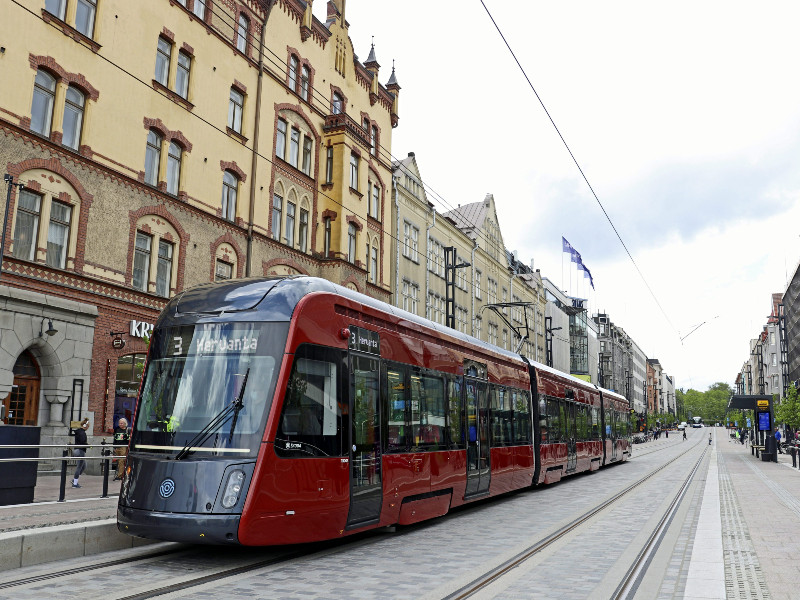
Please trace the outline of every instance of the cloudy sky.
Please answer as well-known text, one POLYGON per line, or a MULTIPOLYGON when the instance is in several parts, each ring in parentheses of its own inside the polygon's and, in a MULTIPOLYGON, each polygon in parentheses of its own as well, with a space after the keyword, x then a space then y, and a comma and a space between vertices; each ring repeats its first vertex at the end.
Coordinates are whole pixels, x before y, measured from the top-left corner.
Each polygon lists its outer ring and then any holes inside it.
MULTIPOLYGON (((397 158, 414 151, 431 199, 441 212, 494 194, 506 246, 557 284, 562 283, 562 235, 580 252, 595 281, 594 305, 630 334, 649 357, 657 357, 679 387, 704 390, 717 380, 732 383, 748 353, 748 340, 758 334, 771 308, 771 292, 783 292, 800 258, 800 90, 798 74, 800 3, 793 1, 738 2, 674 1, 657 5, 638 1, 598 1, 483 0, 443 0, 347 0, 346 13, 356 54, 365 61, 373 36, 383 84, 388 80, 394 59, 400 86, 400 126, 393 132, 392 151, 397 158), (499 26, 643 275, 639 274, 485 9, 499 26)), ((318 0, 315 13, 324 10, 324 2, 318 0)))

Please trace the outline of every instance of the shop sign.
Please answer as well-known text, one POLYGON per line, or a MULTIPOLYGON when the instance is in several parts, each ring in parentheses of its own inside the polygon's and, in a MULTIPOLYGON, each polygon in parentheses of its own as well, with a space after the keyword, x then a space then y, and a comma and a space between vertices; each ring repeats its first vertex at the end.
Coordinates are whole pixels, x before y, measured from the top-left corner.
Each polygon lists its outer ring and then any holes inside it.
POLYGON ((124 339, 120 338, 114 338, 112 342, 112 347, 115 349, 121 349, 125 347, 125 343, 124 339))
POLYGON ((150 335, 155 325, 150 323, 145 322, 141 322, 136 320, 130 320, 130 328, 129 332, 131 337, 138 338, 142 338, 146 335, 150 335))
POLYGON ((757 400, 757 406, 759 410, 768 410, 769 408, 769 400, 757 400))

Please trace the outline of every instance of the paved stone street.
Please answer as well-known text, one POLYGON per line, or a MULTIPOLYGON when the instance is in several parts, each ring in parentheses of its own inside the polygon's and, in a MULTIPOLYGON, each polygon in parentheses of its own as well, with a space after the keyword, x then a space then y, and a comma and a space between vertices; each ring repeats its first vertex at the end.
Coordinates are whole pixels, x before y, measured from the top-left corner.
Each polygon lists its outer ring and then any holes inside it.
MULTIPOLYGON (((390 532, 377 532, 302 558, 170 594, 164 598, 263 598, 292 600, 320 598, 443 599, 482 573, 496 567, 658 467, 662 470, 605 510, 509 572, 505 577, 477 594, 476 598, 530 599, 549 598, 609 598, 701 455, 699 466, 643 576, 635 598, 795 598, 800 576, 792 566, 800 541, 800 473, 784 455, 781 463, 765 463, 751 455, 749 448, 729 441, 722 429, 714 429, 714 445, 706 444, 708 429, 692 431, 686 443, 676 436, 635 446, 633 461, 566 480, 559 484, 517 493, 462 509, 440 519, 390 532)), ((128 578, 124 594, 114 586, 116 569, 102 569, 90 575, 50 579, 47 597, 108 600, 141 592, 172 582, 271 557, 275 549, 225 549, 203 546, 179 557, 150 560, 136 566, 136 578, 128 578)), ((6 571, 0 578, 0 583, 25 576, 39 575, 130 555, 132 549, 6 571)), ((94 499, 67 501, 63 512, 48 517, 48 505, 29 506, 30 521, 79 517, 81 509, 112 510, 115 501, 94 499)), ((43 586, 22 586, 0 591, 0 598, 42 599, 43 586)), ((15 511, 0 508, 0 524, 7 514, 15 511)))

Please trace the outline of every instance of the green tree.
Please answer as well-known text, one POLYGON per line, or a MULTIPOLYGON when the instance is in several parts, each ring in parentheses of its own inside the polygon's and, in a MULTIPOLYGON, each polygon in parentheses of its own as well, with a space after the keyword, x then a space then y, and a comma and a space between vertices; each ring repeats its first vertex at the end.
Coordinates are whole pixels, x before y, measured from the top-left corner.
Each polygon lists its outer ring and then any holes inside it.
POLYGON ((789 426, 792 430, 796 430, 800 428, 800 396, 795 386, 791 385, 787 391, 783 400, 775 407, 775 418, 778 423, 784 423, 789 426))

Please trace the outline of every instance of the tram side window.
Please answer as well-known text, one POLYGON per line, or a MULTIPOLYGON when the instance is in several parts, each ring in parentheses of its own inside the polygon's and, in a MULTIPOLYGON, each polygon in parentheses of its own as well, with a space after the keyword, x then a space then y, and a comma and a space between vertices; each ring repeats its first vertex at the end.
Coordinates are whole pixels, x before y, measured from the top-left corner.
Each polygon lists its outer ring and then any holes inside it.
POLYGON ((541 436, 541 443, 549 443, 551 440, 548 425, 548 401, 542 396, 540 396, 539 405, 539 420, 541 436))
POLYGON ((576 406, 576 439, 579 441, 583 441, 588 438, 587 431, 587 406, 579 402, 576 406))
POLYGON ((597 440, 601 440, 600 429, 600 409, 597 407, 591 407, 591 425, 592 429, 591 433, 592 439, 597 440))
POLYGON ((549 443, 557 443, 563 441, 563 425, 561 417, 563 410, 562 405, 563 403, 556 399, 552 398, 548 398, 547 403, 547 413, 549 436, 549 443))
POLYGON ((466 446, 465 439, 463 415, 463 407, 461 391, 463 382, 459 379, 448 379, 448 409, 449 445, 450 449, 464 449, 466 446))
POLYGON ((441 378, 412 374, 410 379, 411 383, 411 418, 414 439, 411 444, 418 450, 437 450, 443 447, 445 440, 445 409, 444 386, 441 378))
POLYGON ((343 455, 342 440, 342 415, 339 388, 338 366, 335 360, 318 360, 297 355, 287 387, 275 445, 276 455, 287 458, 292 457, 339 456, 343 455))
POLYGON ((393 452, 404 451, 408 445, 406 437, 406 411, 407 405, 406 396, 405 369, 398 368, 387 369, 388 405, 386 413, 388 417, 388 431, 386 436, 387 444, 387 452, 393 452))
POLYGON ((514 411, 514 421, 513 425, 514 437, 514 442, 519 445, 527 444, 531 442, 531 415, 529 397, 527 392, 512 390, 512 399, 514 411))
POLYGON ((509 446, 513 444, 512 430, 513 416, 513 407, 511 403, 511 391, 501 387, 494 386, 490 386, 490 400, 493 436, 492 441, 492 446, 509 446))

